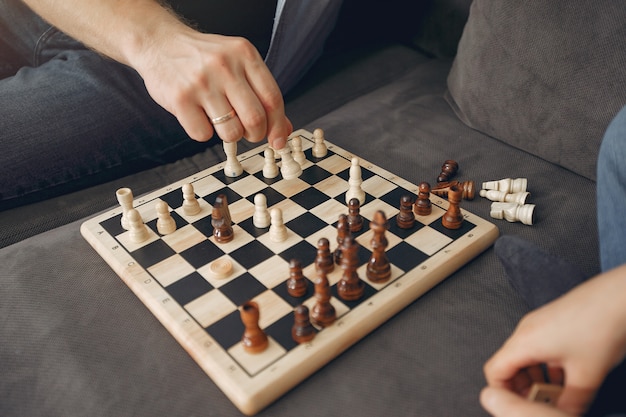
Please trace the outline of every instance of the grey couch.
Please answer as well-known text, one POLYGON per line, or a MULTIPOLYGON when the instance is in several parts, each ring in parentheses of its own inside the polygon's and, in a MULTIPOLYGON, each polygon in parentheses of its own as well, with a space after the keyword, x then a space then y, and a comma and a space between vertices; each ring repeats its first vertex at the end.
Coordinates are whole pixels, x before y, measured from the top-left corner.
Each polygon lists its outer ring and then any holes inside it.
MULTIPOLYGON (((436 177, 444 160, 455 159, 460 165, 459 177, 479 182, 509 177, 528 177, 532 203, 536 205, 534 226, 494 219, 502 235, 517 235, 576 265, 588 277, 599 272, 595 203, 595 160, 602 133, 612 116, 626 103, 623 48, 625 12, 619 2, 599 1, 590 6, 544 2, 540 5, 476 0, 469 15, 469 1, 423 2, 401 18, 412 25, 379 26, 381 15, 364 13, 356 2, 347 2, 327 52, 287 100, 287 110, 296 127, 324 129, 329 140, 413 182, 436 177), (380 36, 387 28, 394 36, 380 36)), ((131 187, 137 195, 159 188, 219 162, 224 157, 220 147, 211 147, 202 153, 76 193, 0 214, 1 261, 0 310, 0 416, 238 416, 238 411, 81 236, 78 229, 84 219, 116 204, 114 191, 121 186, 131 187)), ((264 416, 485 416, 477 398, 484 384, 482 364, 501 345, 528 308, 509 283, 492 249, 488 250, 260 413, 264 416)), ((462 207, 488 219, 490 202, 479 197, 462 207)), ((602 394, 592 413, 603 414, 609 402, 602 394)))

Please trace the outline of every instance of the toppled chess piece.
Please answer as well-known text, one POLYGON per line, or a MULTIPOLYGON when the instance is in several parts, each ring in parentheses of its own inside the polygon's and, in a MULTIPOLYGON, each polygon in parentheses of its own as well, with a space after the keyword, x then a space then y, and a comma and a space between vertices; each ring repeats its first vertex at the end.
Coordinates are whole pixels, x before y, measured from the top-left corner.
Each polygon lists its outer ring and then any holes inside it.
POLYGON ((479 193, 481 197, 483 197, 495 202, 512 202, 520 204, 525 204, 528 197, 530 193, 526 191, 522 192, 512 193, 507 193, 503 191, 493 190, 481 190, 479 193))
POLYGON ((464 182, 453 180, 455 181, 443 182, 437 184, 437 186, 431 189, 431 193, 432 193, 446 199, 451 186, 456 186, 462 189, 462 199, 467 200, 473 200, 475 197, 475 185, 474 181, 462 181, 464 182))
POLYGON ((453 160, 446 160, 443 164, 441 168, 441 172, 437 178, 438 183, 450 181, 456 174, 458 172, 459 166, 457 162, 453 160))
POLYGON ((533 221, 535 205, 533 204, 520 204, 512 202, 493 202, 491 206, 490 217, 497 219, 504 219, 510 222, 520 222, 526 225, 532 225, 533 221))
POLYGON ((493 190, 502 191, 508 194, 511 193, 523 192, 527 191, 527 178, 518 178, 516 179, 506 178, 496 181, 490 181, 482 183, 482 189, 489 190, 493 190))

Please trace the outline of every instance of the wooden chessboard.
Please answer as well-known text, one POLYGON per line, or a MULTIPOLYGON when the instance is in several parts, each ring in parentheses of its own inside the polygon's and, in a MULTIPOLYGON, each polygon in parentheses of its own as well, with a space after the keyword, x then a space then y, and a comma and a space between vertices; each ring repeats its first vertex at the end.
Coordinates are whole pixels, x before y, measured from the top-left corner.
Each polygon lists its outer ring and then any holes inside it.
POLYGON ((347 212, 345 197, 353 155, 327 141, 328 155, 319 159, 312 156, 312 133, 301 129, 291 136, 301 136, 307 160, 300 177, 293 180, 263 178, 265 145, 237 156, 245 171, 234 179, 224 174, 224 162, 137 199, 133 203, 150 230, 150 238, 139 244, 133 243, 120 223, 122 209, 117 207, 83 223, 80 232, 220 388, 243 413, 251 415, 261 410, 486 249, 495 241, 499 232, 494 224, 462 209, 464 218, 461 229, 449 230, 442 226, 441 218, 449 205, 445 199, 432 195, 432 214, 418 217, 412 229, 399 229, 395 221, 401 197, 407 194, 417 197, 417 186, 367 161, 359 159, 366 198, 359 211, 366 221, 363 230, 353 234, 359 244, 359 275, 366 285, 364 297, 357 301, 343 301, 337 296, 336 285, 342 273, 339 267, 328 275, 338 318, 334 324, 318 331, 313 341, 299 345, 291 339, 294 307, 303 303, 311 309, 315 302, 312 282, 316 279, 314 264, 318 239, 325 236, 331 243, 331 251, 337 246, 335 226, 339 215, 347 212), (371 252, 369 222, 376 210, 382 210, 389 220, 387 255, 391 263, 392 278, 384 284, 376 284, 366 279, 365 270, 371 252), (262 354, 245 353, 241 341, 244 329, 238 309, 249 299, 260 305, 260 324, 269 338, 269 346, 262 354), (289 237, 281 243, 271 242, 267 229, 258 229, 252 223, 254 195, 265 194, 269 208, 281 207, 289 237), (211 218, 212 204, 219 193, 227 196, 235 237, 230 243, 217 244, 212 234, 211 218), (288 295, 285 283, 289 276, 290 259, 300 260, 309 285, 306 295, 297 299, 288 295), (157 232, 155 203, 165 200, 178 226, 174 233, 162 236, 157 232), (202 208, 199 214, 190 217, 182 211, 182 184, 191 183, 202 208), (229 260, 234 270, 228 278, 217 278, 211 270, 214 260, 229 260))

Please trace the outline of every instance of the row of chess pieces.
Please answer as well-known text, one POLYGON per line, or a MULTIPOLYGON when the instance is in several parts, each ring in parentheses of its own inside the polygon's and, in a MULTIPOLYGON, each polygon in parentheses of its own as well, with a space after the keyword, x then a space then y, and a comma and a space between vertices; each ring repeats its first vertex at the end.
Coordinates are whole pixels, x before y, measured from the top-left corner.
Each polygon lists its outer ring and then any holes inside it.
MULTIPOLYGON (((496 219, 502 219, 512 222, 520 222, 526 225, 533 225, 535 205, 526 203, 530 193, 527 189, 527 178, 503 178, 505 179, 483 182, 479 195, 491 201, 490 216, 496 219)), ((449 192, 452 188, 460 189, 461 199, 473 200, 476 194, 474 181, 457 181, 453 179, 458 170, 458 163, 452 160, 446 160, 442 166, 441 172, 437 179, 437 185, 431 190, 434 194, 450 199, 449 192)))

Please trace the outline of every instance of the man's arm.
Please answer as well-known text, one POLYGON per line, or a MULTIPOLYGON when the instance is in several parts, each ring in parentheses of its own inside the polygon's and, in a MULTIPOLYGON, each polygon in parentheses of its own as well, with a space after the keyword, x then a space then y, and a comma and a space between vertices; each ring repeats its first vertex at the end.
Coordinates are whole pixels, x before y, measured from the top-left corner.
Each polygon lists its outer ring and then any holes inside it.
POLYGON ((241 38, 199 33, 186 25, 165 7, 153 0, 24 0, 33 10, 53 25, 98 52, 135 69, 143 78, 148 91, 155 101, 176 116, 191 138, 201 141, 209 140, 214 128, 224 141, 235 141, 243 137, 256 143, 266 137, 276 149, 282 148, 293 127, 285 115, 282 94, 263 60, 251 43, 241 38), (233 108, 238 117, 212 127, 210 119, 226 115, 233 108))

